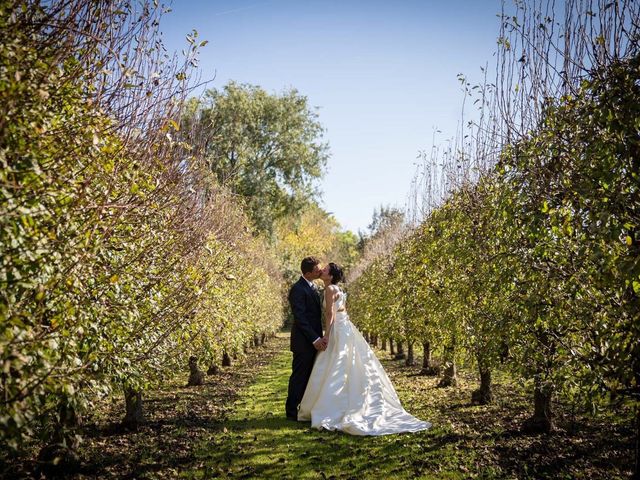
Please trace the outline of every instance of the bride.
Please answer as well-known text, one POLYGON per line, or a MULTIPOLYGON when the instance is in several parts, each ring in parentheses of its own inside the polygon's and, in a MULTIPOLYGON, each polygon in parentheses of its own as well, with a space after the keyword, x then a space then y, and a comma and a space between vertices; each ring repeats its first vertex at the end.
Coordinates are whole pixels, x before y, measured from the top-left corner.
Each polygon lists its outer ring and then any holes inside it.
POLYGON ((393 386, 378 359, 361 334, 351 322, 345 308, 346 294, 337 285, 343 278, 343 272, 337 264, 329 263, 322 271, 320 277, 325 283, 325 337, 328 341, 328 348, 318 353, 298 413, 298 420, 311 421, 312 426, 319 429, 338 430, 354 435, 381 435, 426 430, 432 426, 429 422, 418 420, 403 409, 393 386))

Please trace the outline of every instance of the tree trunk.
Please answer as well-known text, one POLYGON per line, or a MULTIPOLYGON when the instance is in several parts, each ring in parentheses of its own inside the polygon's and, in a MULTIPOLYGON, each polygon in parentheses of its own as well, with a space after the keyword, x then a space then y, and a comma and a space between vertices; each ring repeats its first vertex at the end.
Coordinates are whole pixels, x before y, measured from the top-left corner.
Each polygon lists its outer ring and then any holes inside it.
POLYGON ((503 364, 509 359, 510 355, 509 344, 505 341, 503 340, 500 345, 499 359, 501 364, 503 364))
POLYGON ((431 367, 431 349, 430 342, 423 342, 423 355, 422 368, 420 373, 423 375, 428 375, 431 373, 428 373, 431 367))
POLYGON ((227 367, 231 366, 231 359, 226 350, 223 353, 222 361, 222 365, 223 367, 227 367))
POLYGON ((405 365, 408 366, 414 366, 415 364, 413 342, 408 342, 407 355, 407 357, 405 361, 405 365))
POLYGON ((381 347, 383 351, 386 351, 387 349, 387 339, 384 337, 383 336, 381 347))
POLYGON ((397 352, 394 358, 397 360, 401 360, 406 358, 404 351, 403 343, 399 341, 397 341, 397 352))
POLYGON ((491 370, 485 365, 483 363, 479 363, 480 383, 480 387, 472 393, 472 402, 483 405, 493 402, 492 383, 491 370))
POLYGON ((378 348, 378 335, 374 335, 373 338, 373 345, 374 347, 378 348))
POLYGON ((457 370, 456 365, 454 361, 450 361, 445 364, 445 367, 443 377, 438 384, 438 387, 448 387, 450 386, 457 387, 458 383, 457 374, 457 370))
POLYGON ((431 347, 430 342, 423 342, 423 357, 422 368, 420 374, 428 376, 436 376, 440 374, 440 369, 433 364, 432 357, 431 347))
POLYGON ((636 428, 635 451, 635 469, 633 477, 634 480, 640 480, 640 407, 636 407, 636 428))
POLYGON ((529 433, 549 433, 553 428, 552 413, 551 406, 552 394, 553 392, 551 387, 543 385, 540 381, 536 381, 536 385, 534 391, 534 415, 523 422, 522 429, 523 431, 529 433))
MULTIPOLYGON (((640 405, 637 405, 635 410, 636 414, 635 423, 635 465, 634 472, 632 478, 635 480, 640 480, 640 405)), ((640 365, 637 361, 634 364, 634 374, 636 386, 640 385, 640 365)))
POLYGON ((61 442, 69 439, 74 435, 69 435, 69 431, 77 428, 81 424, 80 418, 76 412, 75 408, 70 405, 66 401, 62 401, 58 410, 59 416, 58 416, 56 432, 53 437, 54 441, 61 442))
POLYGON ((265 344, 266 340, 266 334, 264 333, 261 334, 261 339, 260 344, 263 345, 265 344))
POLYGON ((128 429, 136 430, 143 420, 142 395, 141 391, 128 388, 126 388, 124 393, 125 397, 125 415, 121 425, 128 429))
POLYGON ((80 459, 77 453, 77 449, 79 445, 78 439, 74 433, 80 424, 80 419, 73 407, 69 405, 67 401, 63 400, 60 404, 58 410, 58 416, 54 431, 48 443, 38 452, 38 471, 48 477, 55 477, 75 472, 80 466, 80 459))
POLYGON ((390 354, 390 355, 394 356, 395 354, 394 343, 392 338, 389 338, 390 354))
POLYGON ((445 348, 445 358, 444 373, 442 378, 438 384, 438 387, 447 387, 451 386, 456 387, 458 384, 457 374, 457 370, 455 362, 455 349, 452 345, 445 348))

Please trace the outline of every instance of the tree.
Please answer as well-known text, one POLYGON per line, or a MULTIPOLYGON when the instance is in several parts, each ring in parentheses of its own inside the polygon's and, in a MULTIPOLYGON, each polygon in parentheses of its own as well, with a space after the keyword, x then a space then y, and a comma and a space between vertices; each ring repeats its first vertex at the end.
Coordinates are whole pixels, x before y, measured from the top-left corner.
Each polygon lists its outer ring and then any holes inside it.
POLYGON ((358 238, 352 231, 346 230, 348 231, 340 231, 335 234, 336 236, 333 249, 328 255, 328 259, 333 259, 342 266, 345 271, 348 274, 359 258, 358 243, 358 238))
POLYGON ((213 89, 206 91, 203 100, 193 100, 184 119, 186 126, 197 133, 211 170, 221 182, 243 198, 254 226, 260 231, 271 233, 276 220, 297 212, 317 193, 313 181, 321 177, 328 157, 327 144, 322 141, 324 129, 318 121, 318 115, 308 104, 308 100, 294 89, 287 91, 280 95, 268 93, 258 86, 231 82, 221 90, 213 89))
POLYGON ((142 416, 143 391, 184 367, 192 354, 211 362, 218 361, 223 350, 236 351, 250 339, 276 331, 282 325, 282 304, 276 294, 282 282, 261 238, 250 235, 250 225, 236 197, 217 184, 203 158, 173 137, 179 127, 181 99, 189 92, 190 61, 198 47, 192 43, 185 66, 165 69, 158 25, 162 8, 152 2, 101 2, 74 0, 67 2, 0 2, 0 147, 0 372, 0 464, 14 451, 33 445, 36 438, 52 443, 41 450, 38 463, 64 468, 78 442, 76 426, 101 398, 125 393, 128 424, 136 424, 142 416))
MULTIPOLYGON (((395 207, 386 206, 380 206, 380 209, 374 209, 371 222, 367 227, 369 233, 360 233, 360 241, 359 247, 362 252, 369 242, 388 236, 389 232, 401 230, 405 223, 405 212, 395 207)), ((384 247, 390 247, 385 241, 384 247)))
POLYGON ((275 223, 272 247, 284 271, 287 282, 294 281, 300 274, 300 260, 306 256, 313 255, 328 262, 332 261, 341 265, 345 271, 349 270, 356 260, 358 255, 357 246, 357 237, 350 231, 341 231, 339 222, 315 203, 311 203, 297 215, 293 215, 280 219, 275 223))

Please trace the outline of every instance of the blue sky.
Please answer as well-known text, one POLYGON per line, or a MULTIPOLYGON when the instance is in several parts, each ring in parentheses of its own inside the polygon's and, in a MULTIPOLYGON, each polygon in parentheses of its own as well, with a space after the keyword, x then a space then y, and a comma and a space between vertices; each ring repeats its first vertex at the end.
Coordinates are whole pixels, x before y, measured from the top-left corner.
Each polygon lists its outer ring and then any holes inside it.
POLYGON ((216 77, 209 87, 220 88, 230 80, 259 85, 270 92, 277 93, 292 87, 308 97, 310 105, 319 107, 319 119, 325 128, 331 154, 324 179, 320 183, 322 207, 334 214, 343 227, 356 232, 367 227, 375 207, 382 205, 404 207, 415 168, 417 152, 431 147, 435 127, 443 132, 435 136, 438 144, 455 135, 461 112, 462 94, 456 75, 463 72, 473 84, 481 79, 480 66, 492 65, 499 25, 500 0, 398 1, 326 1, 258 0, 176 1, 160 25, 169 50, 179 50, 186 45, 185 35, 196 28, 200 39, 210 41, 200 54, 200 68, 203 79, 216 77))

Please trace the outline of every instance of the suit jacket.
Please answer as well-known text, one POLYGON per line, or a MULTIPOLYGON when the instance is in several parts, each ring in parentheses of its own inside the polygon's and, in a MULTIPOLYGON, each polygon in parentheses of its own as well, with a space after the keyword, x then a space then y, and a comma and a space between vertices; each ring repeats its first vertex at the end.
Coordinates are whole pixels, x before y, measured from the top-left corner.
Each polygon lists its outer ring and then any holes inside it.
POLYGON ((312 341, 323 336, 322 325, 322 314, 321 301, 319 296, 314 289, 311 288, 305 279, 302 277, 291 287, 288 298, 293 314, 293 324, 291 330, 290 348, 292 352, 296 352, 303 353, 316 351, 312 341))

